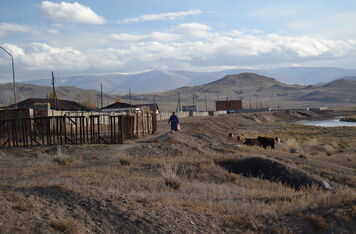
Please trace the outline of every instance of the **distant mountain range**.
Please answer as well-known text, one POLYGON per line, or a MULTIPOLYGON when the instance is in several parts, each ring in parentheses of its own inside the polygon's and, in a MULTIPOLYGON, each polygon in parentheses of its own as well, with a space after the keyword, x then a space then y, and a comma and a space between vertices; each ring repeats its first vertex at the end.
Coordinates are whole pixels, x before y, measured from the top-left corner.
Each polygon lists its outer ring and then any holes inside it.
MULTIPOLYGON (((132 94, 131 99, 133 103, 151 103, 155 100, 163 111, 170 111, 175 110, 179 93, 182 105, 198 104, 200 110, 215 110, 215 100, 238 99, 242 99, 244 104, 244 108, 269 107, 277 108, 279 106, 282 108, 315 106, 356 105, 356 80, 348 79, 337 79, 322 85, 306 85, 286 84, 277 80, 277 79, 254 73, 242 73, 235 75, 227 75, 222 78, 202 85, 190 86, 186 86, 166 91, 138 94, 132 94)), ((94 105, 99 103, 99 91, 95 90, 89 90, 72 87, 57 87, 57 93, 60 98, 69 100, 73 100, 85 105, 89 103, 94 105)), ((17 88, 18 102, 30 97, 37 98, 45 97, 53 90, 49 87, 17 83, 17 88)), ((12 83, 0 84, 0 105, 13 104, 12 83)), ((104 105, 113 103, 115 99, 113 95, 104 94, 104 105)), ((130 97, 128 94, 119 96, 124 100, 128 101, 130 97)), ((157 82, 154 77, 152 77, 152 82, 157 82)))
MULTIPOLYGON (((127 74, 93 75, 89 75, 66 77, 60 77, 56 78, 56 86, 71 86, 84 89, 100 89, 100 83, 103 83, 103 88, 106 93, 122 95, 128 93, 129 88, 133 93, 156 92, 174 89, 184 86, 193 86, 200 85, 217 80, 227 75, 244 73, 245 72, 258 74, 270 77, 274 77, 277 81, 289 84, 300 84, 304 85, 317 84, 323 84, 342 77, 356 77, 356 70, 325 67, 290 67, 286 68, 266 69, 263 70, 251 69, 237 69, 214 72, 194 72, 181 70, 169 71, 161 71, 157 70, 135 74, 127 74)), ((51 79, 43 79, 27 81, 22 81, 25 83, 46 86, 50 86, 51 79)))

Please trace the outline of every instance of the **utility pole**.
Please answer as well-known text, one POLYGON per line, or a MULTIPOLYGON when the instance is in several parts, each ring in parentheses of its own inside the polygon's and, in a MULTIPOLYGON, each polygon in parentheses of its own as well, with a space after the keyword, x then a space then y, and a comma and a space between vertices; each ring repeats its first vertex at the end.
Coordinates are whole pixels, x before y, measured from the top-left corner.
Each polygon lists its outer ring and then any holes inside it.
POLYGON ((54 71, 52 71, 52 91, 53 97, 55 101, 55 107, 57 111, 58 109, 58 104, 57 97, 55 89, 55 82, 54 71))
POLYGON ((279 97, 278 93, 276 96, 277 96, 277 104, 278 110, 280 110, 279 97))
POLYGON ((207 103, 206 94, 205 96, 205 101, 206 113, 208 110, 207 103))
POLYGON ((132 105, 131 94, 131 89, 129 89, 129 101, 130 105, 132 105))
POLYGON ((251 98, 250 96, 249 98, 249 103, 250 109, 252 109, 251 98))
POLYGON ((256 110, 258 107, 258 99, 256 95, 256 110))
POLYGON ((102 82, 101 85, 100 95, 101 101, 101 110, 103 107, 103 95, 102 82))
POLYGON ((154 93, 153 98, 153 103, 156 104, 156 95, 154 93))
POLYGON ((195 98, 194 93, 192 94, 193 106, 195 105, 195 98))
POLYGON ((178 92, 178 98, 177 103, 176 112, 180 112, 181 110, 181 105, 180 101, 181 103, 180 96, 180 92, 178 92))
POLYGON ((16 91, 15 75, 14 68, 14 62, 13 57, 7 50, 2 47, 0 47, 0 49, 4 50, 6 54, 7 53, 11 58, 12 62, 12 66, 13 82, 13 87, 14 99, 15 109, 17 109, 16 91))

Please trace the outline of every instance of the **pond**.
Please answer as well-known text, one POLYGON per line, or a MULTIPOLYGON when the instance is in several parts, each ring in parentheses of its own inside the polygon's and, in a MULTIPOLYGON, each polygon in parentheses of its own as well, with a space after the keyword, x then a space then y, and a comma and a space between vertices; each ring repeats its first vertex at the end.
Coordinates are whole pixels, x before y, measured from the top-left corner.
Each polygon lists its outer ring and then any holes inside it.
POLYGON ((343 117, 336 117, 332 119, 316 120, 307 120, 297 121, 298 124, 309 125, 313 126, 330 127, 335 127, 348 126, 352 126, 356 127, 356 122, 347 122, 341 121, 339 120, 343 117))

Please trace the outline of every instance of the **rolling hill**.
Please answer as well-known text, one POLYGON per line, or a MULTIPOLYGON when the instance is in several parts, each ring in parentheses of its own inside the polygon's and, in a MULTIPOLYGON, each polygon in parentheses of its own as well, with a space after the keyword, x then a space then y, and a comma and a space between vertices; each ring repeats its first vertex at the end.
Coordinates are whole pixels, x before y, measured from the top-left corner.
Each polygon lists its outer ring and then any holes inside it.
MULTIPOLYGON (((177 89, 154 94, 158 104, 165 110, 175 110, 178 94, 180 93, 181 105, 189 105, 193 104, 193 94, 194 96, 194 104, 197 104, 201 110, 206 110, 205 99, 207 100, 207 109, 215 109, 215 100, 238 99, 242 99, 244 103, 245 108, 254 107, 270 107, 275 108, 279 105, 284 108, 291 107, 321 106, 330 105, 356 105, 356 81, 350 80, 336 80, 321 86, 313 86, 293 85, 282 83, 273 78, 268 77, 252 73, 243 73, 236 75, 228 75, 218 80, 203 85, 182 87, 177 89)), ((133 95, 134 100, 138 102, 152 102, 153 94, 133 95)), ((129 97, 123 96, 124 100, 129 97)))
MULTIPOLYGON (((59 87, 55 89, 58 97, 62 99, 75 101, 83 104, 87 104, 96 105, 98 101, 100 96, 100 92, 96 90, 91 90, 81 89, 73 87, 59 87)), ((16 83, 17 97, 17 101, 21 101, 31 97, 34 98, 45 98, 48 94, 52 92, 52 88, 47 86, 42 86, 27 84, 20 83, 16 83)), ((12 83, 7 83, 5 84, 0 84, 0 106, 5 106, 13 104, 13 88, 12 83)), ((103 101, 104 105, 114 102, 114 97, 113 97, 104 93, 103 97, 103 101)))

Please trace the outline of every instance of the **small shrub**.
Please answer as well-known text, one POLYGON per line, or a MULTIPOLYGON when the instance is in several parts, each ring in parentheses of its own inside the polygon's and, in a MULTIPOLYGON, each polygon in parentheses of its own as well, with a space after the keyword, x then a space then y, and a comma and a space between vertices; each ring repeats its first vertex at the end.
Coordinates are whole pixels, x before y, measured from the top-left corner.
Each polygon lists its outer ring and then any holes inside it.
POLYGON ((294 147, 291 147, 289 150, 290 153, 296 153, 297 151, 298 150, 294 147))
POLYGON ((177 179, 170 177, 169 178, 165 178, 165 185, 171 188, 176 190, 180 188, 181 184, 177 179))
POLYGON ((127 159, 120 159, 119 161, 122 166, 130 166, 131 165, 131 161, 127 159))
POLYGON ((52 228, 58 231, 66 233, 74 234, 79 233, 78 229, 75 223, 69 220, 57 220, 55 221, 51 221, 49 224, 52 228))
POLYGON ((288 139, 286 142, 286 146, 289 152, 292 153, 296 153, 298 151, 299 145, 295 139, 288 139))
POLYGON ((307 159, 307 158, 304 154, 300 154, 299 157, 299 158, 303 159, 307 159))
POLYGON ((326 145, 324 148, 327 155, 330 156, 334 153, 335 153, 335 148, 331 145, 326 145))
POLYGON ((32 204, 22 201, 19 201, 15 203, 14 208, 19 210, 22 211, 29 211, 33 209, 34 208, 32 204))
POLYGON ((65 155, 59 155, 61 156, 56 156, 58 157, 54 158, 54 162, 58 163, 60 165, 64 166, 68 165, 73 161, 69 156, 65 155))
POLYGON ((309 215, 305 217, 306 219, 307 220, 312 223, 312 224, 316 229, 320 230, 324 230, 326 227, 326 223, 323 217, 316 215, 309 215))

